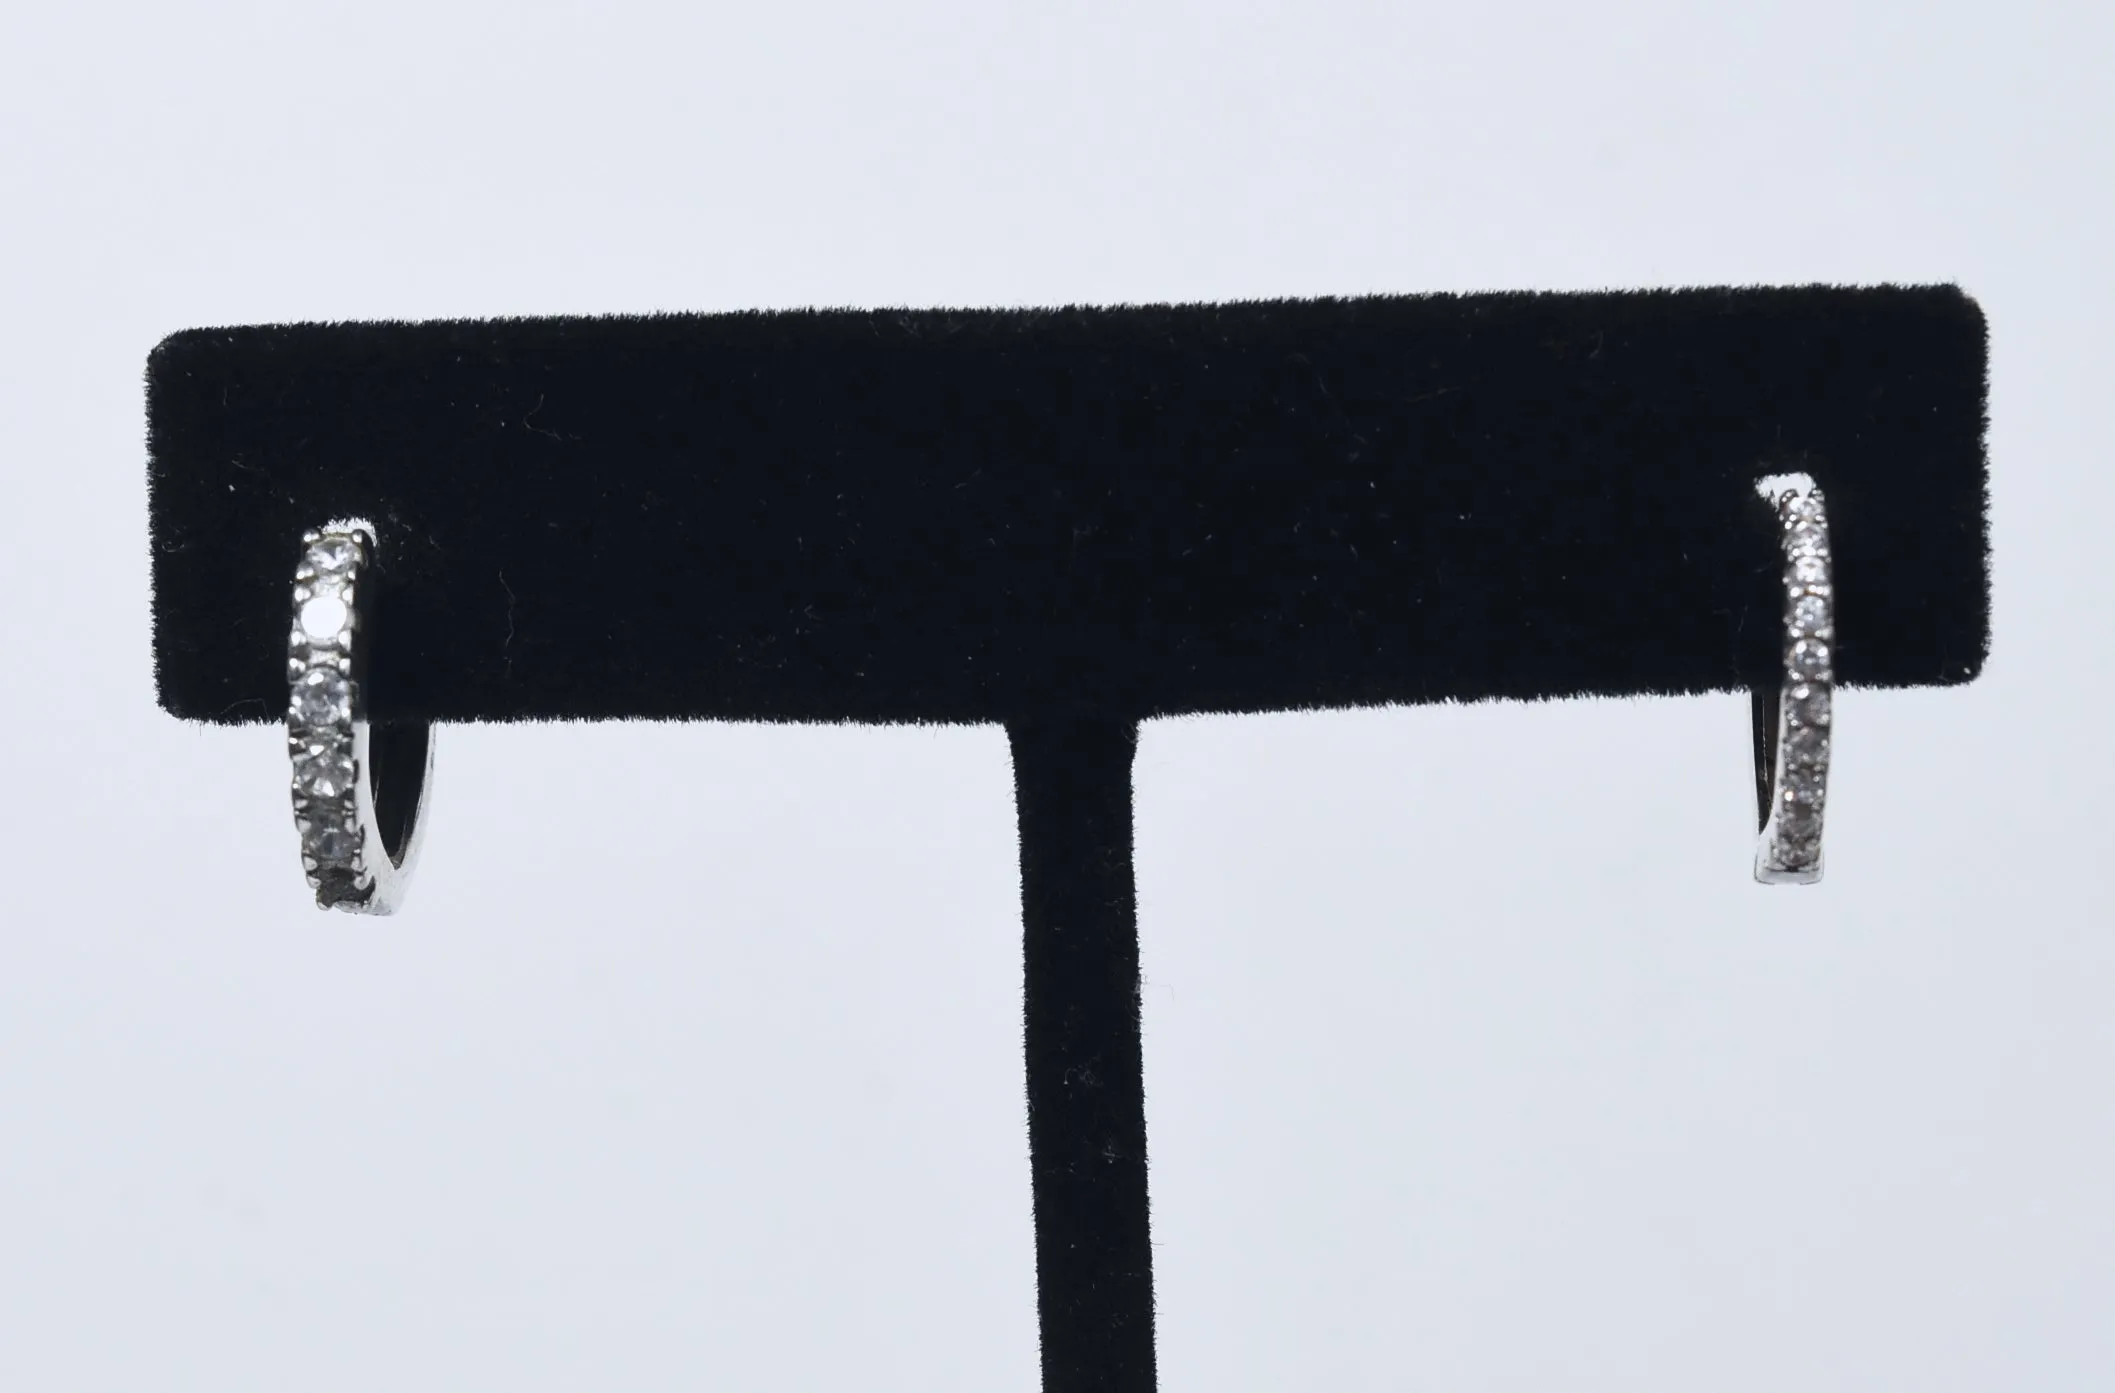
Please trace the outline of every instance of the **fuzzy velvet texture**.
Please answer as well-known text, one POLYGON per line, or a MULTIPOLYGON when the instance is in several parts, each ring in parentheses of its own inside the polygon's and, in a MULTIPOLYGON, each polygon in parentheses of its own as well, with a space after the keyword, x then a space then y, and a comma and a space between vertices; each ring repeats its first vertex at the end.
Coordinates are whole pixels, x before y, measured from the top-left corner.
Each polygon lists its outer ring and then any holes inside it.
POLYGON ((839 311, 196 329, 171 335, 147 364, 156 667, 161 704, 185 719, 256 723, 280 718, 290 576, 301 530, 335 516, 369 516, 379 531, 371 705, 379 717, 469 720, 671 718, 968 722, 1061 708, 1120 718, 1487 698, 1701 692, 1754 686, 1776 667, 1777 555, 1750 486, 1757 474, 1804 467, 1828 489, 1837 556, 1840 678, 1877 687, 1964 682, 1987 652, 1983 317, 1959 290, 1941 286, 1402 297, 1057 310, 839 311))

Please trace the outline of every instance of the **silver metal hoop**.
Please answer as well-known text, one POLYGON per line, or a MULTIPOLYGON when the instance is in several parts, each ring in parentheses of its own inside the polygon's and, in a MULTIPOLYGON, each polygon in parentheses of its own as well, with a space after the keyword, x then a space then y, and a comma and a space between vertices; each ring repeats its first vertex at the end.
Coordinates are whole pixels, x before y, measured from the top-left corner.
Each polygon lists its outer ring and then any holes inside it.
POLYGON ((1755 692, 1756 744, 1760 834, 1755 863, 1755 879, 1766 884, 1812 884, 1823 877, 1822 836, 1833 722, 1834 594, 1828 522, 1822 491, 1808 481, 1779 495, 1777 509, 1784 566, 1783 679, 1775 689, 1755 692))
POLYGON ((292 798, 305 873, 320 907, 372 914, 390 914, 399 906, 418 852, 433 755, 431 726, 424 722, 369 728, 365 692, 370 638, 361 581, 372 566, 377 541, 371 523, 355 519, 332 522, 305 534, 293 586, 293 624, 289 641, 288 741, 292 767, 292 798))

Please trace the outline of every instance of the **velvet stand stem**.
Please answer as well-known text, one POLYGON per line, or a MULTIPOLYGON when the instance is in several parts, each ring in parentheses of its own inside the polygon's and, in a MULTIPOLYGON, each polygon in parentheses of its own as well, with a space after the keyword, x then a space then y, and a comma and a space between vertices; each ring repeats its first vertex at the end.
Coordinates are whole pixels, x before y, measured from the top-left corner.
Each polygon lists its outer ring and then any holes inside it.
POLYGON ((1054 716, 1009 721, 1020 829, 1024 940, 1025 1047, 1043 1387, 1046 1393, 1148 1393, 1156 1386, 1131 797, 1137 723, 1103 716, 1054 716))

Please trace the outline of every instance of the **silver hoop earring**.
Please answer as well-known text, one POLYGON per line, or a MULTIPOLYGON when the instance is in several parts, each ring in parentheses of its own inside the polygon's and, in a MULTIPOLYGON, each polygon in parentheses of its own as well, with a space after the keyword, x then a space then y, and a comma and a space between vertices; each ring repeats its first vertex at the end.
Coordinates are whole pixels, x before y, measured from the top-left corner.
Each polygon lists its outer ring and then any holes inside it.
POLYGON ((1821 880, 1823 820, 1832 733, 1834 606, 1831 554, 1825 504, 1821 490, 1810 483, 1784 492, 1777 501, 1785 595, 1782 680, 1774 690, 1758 689, 1754 694, 1760 834, 1754 876, 1765 884, 1808 884, 1821 880))
POLYGON ((288 742, 292 765, 292 796, 303 866, 319 907, 373 914, 390 914, 399 906, 417 854, 433 756, 431 725, 421 722, 370 729, 366 700, 369 622, 363 599, 377 544, 373 527, 363 520, 347 520, 305 533, 293 587, 294 620, 289 642, 288 742))

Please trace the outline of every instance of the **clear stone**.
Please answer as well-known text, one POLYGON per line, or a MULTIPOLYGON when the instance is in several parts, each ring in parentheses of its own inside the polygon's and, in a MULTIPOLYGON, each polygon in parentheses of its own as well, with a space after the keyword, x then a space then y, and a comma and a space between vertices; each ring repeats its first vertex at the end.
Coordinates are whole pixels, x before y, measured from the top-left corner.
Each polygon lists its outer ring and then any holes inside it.
POLYGON ((1782 807, 1777 822, 1777 832, 1780 838, 1795 841, 1806 841, 1818 838, 1821 824, 1820 811, 1817 806, 1809 804, 1794 804, 1788 800, 1782 807))
POLYGON ((319 862, 345 862, 351 860, 359 848, 359 839, 352 829, 339 825, 320 825, 311 828, 305 838, 305 847, 309 854, 319 862))
POLYGON ((312 545, 305 556, 309 567, 319 574, 342 574, 351 570, 359 560, 359 551, 356 543, 348 537, 328 536, 312 545))
POLYGON ((1803 586, 1827 584, 1828 580, 1828 565, 1824 559, 1815 555, 1804 555, 1793 558, 1791 568, 1791 578, 1794 583, 1803 586))
POLYGON ((366 901, 371 891, 371 881, 348 868, 319 867, 314 877, 319 907, 327 907, 347 903, 358 904, 366 901))
POLYGON ((1794 600, 1790 613, 1790 624, 1794 635, 1809 636, 1819 634, 1828 628, 1830 623, 1828 600, 1820 596, 1806 595, 1794 600))
POLYGON ((1791 767, 1800 768, 1818 766, 1826 760, 1828 753, 1828 741, 1826 729, 1815 726, 1796 727, 1787 733, 1784 742, 1786 761, 1791 767))
POLYGON ((1824 676, 1829 672, 1830 654, 1828 645, 1820 640, 1802 639, 1793 644, 1789 660, 1793 671, 1803 676, 1811 678, 1824 676))
POLYGON ((344 677, 326 669, 308 671, 294 684, 291 705, 292 714, 304 724, 315 727, 329 727, 350 720, 351 684, 344 677))
POLYGON ((1792 802, 1788 799, 1781 809, 1777 823, 1779 836, 1793 840, 1813 840, 1819 837, 1821 830, 1821 807, 1814 803, 1801 804, 1792 802))
POLYGON ((1784 544, 1787 551, 1794 555, 1821 555, 1827 551, 1827 534, 1820 528, 1808 523, 1801 523, 1792 527, 1785 533, 1784 544))
POLYGON ((1820 845, 1818 837, 1780 835, 1775 847, 1775 861, 1782 869, 1800 869, 1810 866, 1819 859, 1820 845))
POLYGON ((1819 524, 1824 521, 1822 505, 1817 496, 1792 496, 1783 506, 1783 515, 1788 523, 1810 523, 1819 524))
POLYGON ((336 593, 321 593, 302 604, 299 619, 300 627, 311 641, 328 643, 335 640, 346 625, 350 612, 343 598, 336 593))
POLYGON ((1788 771, 1784 796, 1788 811, 1794 809, 1819 809, 1824 799, 1824 785, 1820 770, 1811 768, 1795 768, 1788 771))
POLYGON ((299 787, 312 796, 322 798, 339 798, 351 789, 356 776, 354 762, 344 754, 333 751, 318 751, 296 765, 295 778, 299 787))
POLYGON ((1829 688, 1815 685, 1803 685, 1793 689, 1789 695, 1787 707, 1794 725, 1827 726, 1831 719, 1831 702, 1829 688))

